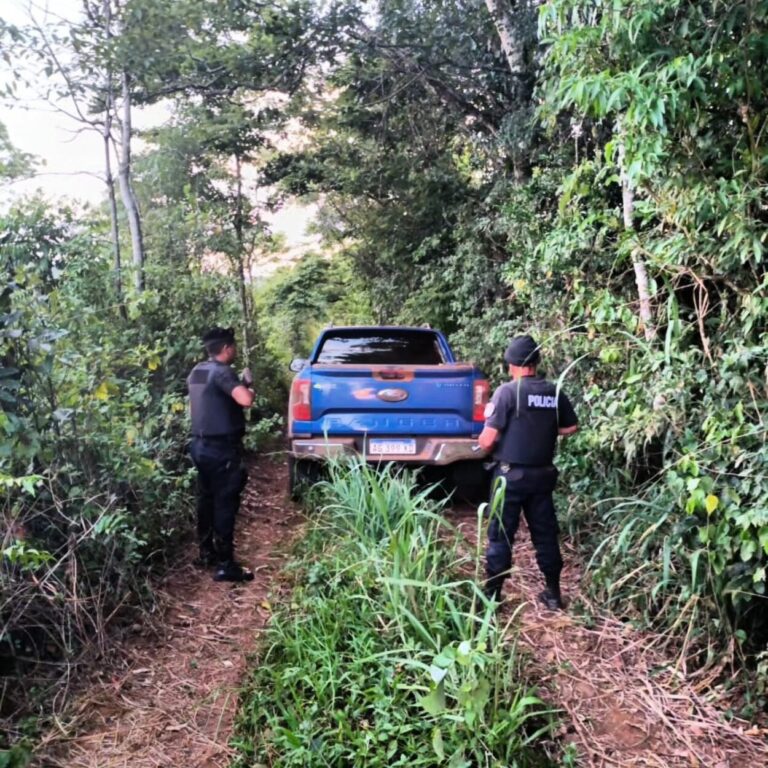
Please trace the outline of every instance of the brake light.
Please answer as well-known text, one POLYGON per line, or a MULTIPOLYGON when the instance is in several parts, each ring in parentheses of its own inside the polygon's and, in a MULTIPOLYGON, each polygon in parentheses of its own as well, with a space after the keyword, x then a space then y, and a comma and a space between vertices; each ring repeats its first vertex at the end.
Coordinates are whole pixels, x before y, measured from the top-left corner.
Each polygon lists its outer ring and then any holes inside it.
POLYGON ((479 422, 485 420, 485 408, 489 398, 489 393, 490 389, 488 381, 484 379, 477 379, 473 385, 473 421, 479 422))
POLYGON ((291 389, 290 404, 290 414, 293 421, 311 421, 311 382, 307 380, 300 380, 298 379, 293 381, 291 389))

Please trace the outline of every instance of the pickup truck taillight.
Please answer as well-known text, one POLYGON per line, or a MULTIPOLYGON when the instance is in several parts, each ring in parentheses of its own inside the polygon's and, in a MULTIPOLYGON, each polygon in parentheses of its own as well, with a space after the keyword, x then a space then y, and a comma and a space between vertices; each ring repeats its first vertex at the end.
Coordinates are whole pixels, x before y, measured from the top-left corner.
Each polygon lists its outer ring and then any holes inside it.
POLYGON ((473 389, 473 421, 477 422, 481 422, 485 420, 485 408, 489 398, 489 384, 487 380, 483 379, 474 380, 473 389))
POLYGON ((290 402, 290 414, 293 421, 311 421, 311 382, 307 380, 297 380, 293 381, 291 389, 290 402))

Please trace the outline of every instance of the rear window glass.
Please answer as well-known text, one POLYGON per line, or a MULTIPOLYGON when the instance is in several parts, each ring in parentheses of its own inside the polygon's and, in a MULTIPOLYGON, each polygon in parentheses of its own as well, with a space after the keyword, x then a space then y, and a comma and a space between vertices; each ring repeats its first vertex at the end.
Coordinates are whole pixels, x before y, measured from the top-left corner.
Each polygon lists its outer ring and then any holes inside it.
POLYGON ((333 332, 327 333, 315 359, 316 364, 372 364, 395 365, 436 365, 444 362, 436 334, 426 331, 384 331, 357 330, 333 332))

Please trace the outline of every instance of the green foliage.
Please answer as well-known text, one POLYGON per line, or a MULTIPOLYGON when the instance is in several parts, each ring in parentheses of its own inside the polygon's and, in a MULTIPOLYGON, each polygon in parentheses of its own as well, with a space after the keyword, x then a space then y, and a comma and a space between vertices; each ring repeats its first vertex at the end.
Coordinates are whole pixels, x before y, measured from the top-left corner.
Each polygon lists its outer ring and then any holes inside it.
POLYGON ((43 682, 36 688, 15 685, 4 687, 3 713, 28 705, 27 693, 45 699, 49 679, 36 664, 75 663, 90 651, 106 649, 108 624, 126 608, 152 598, 146 586, 147 569, 173 551, 188 523, 191 475, 185 453, 187 428, 184 379, 190 367, 200 358, 199 335, 206 325, 218 321, 229 290, 223 280, 193 275, 172 265, 150 271, 150 289, 128 300, 124 318, 116 306, 109 258, 95 232, 65 209, 51 210, 32 200, 9 211, 1 220, 0 273, 7 276, 0 293, 0 470, 2 534, 0 541, 0 616, 3 626, 0 651, 4 667, 15 675, 34 675, 43 682))
POLYGON ((255 302, 259 323, 266 346, 276 362, 287 372, 287 366, 293 358, 308 356, 320 330, 329 323, 337 325, 365 323, 370 317, 367 292, 349 261, 342 258, 328 258, 308 253, 297 264, 280 270, 256 291, 255 302))
MULTIPOLYGON (((488 170, 498 165, 496 147, 491 148, 490 135, 505 137, 511 111, 527 113, 527 101, 511 110, 508 97, 514 86, 496 47, 487 45, 492 23, 481 5, 458 0, 433 6, 418 2, 383 3, 370 17, 337 20, 339 44, 344 55, 338 58, 327 79, 326 94, 298 107, 312 132, 310 141, 294 157, 278 156, 269 166, 268 175, 294 193, 324 194, 323 213, 319 225, 327 240, 342 251, 370 292, 372 316, 379 322, 427 322, 450 331, 455 327, 449 296, 456 283, 444 280, 445 267, 457 249, 456 228, 483 202, 488 170)), ((525 141, 517 135, 513 152, 516 157, 525 141)))
POLYGON ((26 768, 30 761, 30 756, 28 750, 20 746, 16 746, 8 750, 4 750, 0 749, 0 768, 26 768))
POLYGON ((245 86, 253 92, 295 89, 308 63, 317 55, 311 39, 312 4, 304 0, 280 0, 265 8, 258 4, 239 2, 213 5, 205 0, 133 0, 123 6, 121 17, 121 35, 115 40, 113 56, 135 79, 140 101, 152 102, 171 95, 227 97, 245 86))
POLYGON ((598 503, 605 512, 595 557, 595 586, 613 606, 635 605, 646 619, 685 629, 687 652, 707 649, 707 640, 741 624, 751 630, 750 651, 765 643, 766 629, 758 619, 766 586, 766 491, 758 479, 764 471, 763 435, 766 346, 762 296, 765 289, 761 247, 768 231, 755 201, 765 190, 762 137, 753 130, 768 115, 768 106, 760 76, 767 11, 765 4, 689 4, 674 1, 631 4, 550 2, 542 12, 542 28, 549 41, 542 113, 554 130, 563 111, 579 129, 573 136, 583 158, 564 180, 559 217, 537 251, 557 272, 571 271, 568 323, 582 323, 587 336, 578 345, 591 359, 583 383, 592 432, 580 441, 589 459, 577 461, 580 470, 603 475, 608 486, 589 497, 627 496, 620 504, 598 503), (621 273, 640 252, 652 281, 658 336, 650 345, 633 340, 640 326, 632 308, 633 286, 621 273), (624 147, 628 175, 636 196, 635 232, 624 233, 616 192, 619 143, 624 147), (623 456, 628 474, 616 462, 623 456))
MULTIPOLYGON (((71 659, 87 634, 101 642, 105 616, 141 594, 142 564, 174 538, 189 493, 183 455, 183 377, 199 352, 197 337, 207 324, 234 324, 240 306, 265 418, 255 433, 270 431, 285 392, 276 366, 305 353, 325 322, 429 322, 448 332, 460 356, 480 364, 497 383, 504 377, 498 360, 509 335, 530 330, 544 345, 544 366, 574 397, 585 428, 560 457, 571 501, 568 524, 590 557, 591 586, 601 602, 624 616, 660 627, 688 660, 699 663, 734 648, 755 658, 757 694, 764 695, 768 540, 765 434, 768 354, 765 242, 768 2, 660 0, 550 0, 540 6, 537 43, 533 3, 519 3, 512 30, 522 53, 522 71, 511 73, 483 2, 318 3, 290 0, 269 4, 134 0, 113 8, 110 31, 97 3, 77 28, 50 32, 51 46, 68 45, 68 89, 92 115, 104 115, 107 82, 117 95, 122 73, 136 104, 175 98, 173 121, 145 136, 150 149, 137 162, 136 186, 145 216, 148 289, 118 309, 102 218, 49 209, 35 201, 4 214, 0 234, 0 505, 6 530, 1 580, 3 620, 21 630, 0 642, 0 654, 18 658, 17 638, 71 659), (269 208, 288 194, 306 195, 322 209, 317 223, 328 248, 280 271, 251 295, 249 264, 278 248, 249 193, 270 187, 269 208), (84 585, 108 584, 87 627, 70 620, 68 567, 82 575, 84 585), (647 329, 638 318, 637 266, 647 269, 653 318, 647 329), (279 134, 294 117, 302 123, 302 142, 284 146, 279 134), (30 587, 35 581, 49 584, 50 601, 30 587), (623 208, 622 192, 632 192, 632 211, 623 208)), ((395 487, 337 477, 335 508, 326 516, 344 535, 323 551, 297 601, 300 623, 279 616, 271 659, 286 661, 284 690, 296 708, 252 710, 250 726, 279 723, 270 736, 311 762, 326 749, 367 748, 385 765, 390 747, 419 744, 424 764, 461 754, 442 718, 456 719, 480 751, 471 719, 487 704, 481 687, 461 688, 495 663, 495 646, 479 649, 465 626, 467 590, 439 580, 454 567, 431 548, 432 518, 420 512, 405 544, 387 505, 408 507, 395 487), (291 678, 315 619, 324 628, 312 657, 327 674, 308 681, 291 678), (336 680, 353 687, 359 720, 349 720, 336 680), (338 615, 363 627, 358 646, 333 622, 338 615), (404 704, 400 722, 377 709, 377 699, 404 704), (419 570, 414 584, 392 583, 394 567, 419 570), (410 546, 408 564, 375 537, 410 546), (303 716, 306 689, 322 703, 303 716), (412 654, 400 670, 387 652, 412 654), (323 742, 312 742, 313 717, 321 724, 323 742), (367 543, 364 559, 347 533, 367 543)), ((48 78, 55 69, 38 30, 20 30, 0 22, 0 36, 21 51, 12 61, 40 61, 48 78)), ((29 172, 31 160, 11 147, 0 126, 0 177, 29 172)), ((266 688, 284 685, 262 673, 266 688)))
POLYGON ((521 660, 495 627, 492 609, 465 574, 468 568, 477 571, 477 562, 459 555, 459 535, 442 515, 440 505, 429 499, 430 489, 417 490, 413 478, 356 464, 334 467, 315 504, 314 521, 300 548, 299 561, 293 565, 298 582, 289 605, 277 611, 263 640, 264 651, 243 698, 235 743, 243 755, 236 765, 277 762, 286 766, 498 765, 515 766, 549 765, 536 741, 548 730, 542 703, 521 682, 521 660))
MULTIPOLYGON (((545 372, 560 380, 576 401, 585 428, 560 457, 570 486, 570 525, 592 562, 592 586, 599 600, 622 615, 666 629, 679 651, 698 664, 737 643, 737 650, 759 659, 768 638, 765 616, 767 548, 764 428, 766 420, 766 309, 765 123, 768 109, 764 80, 768 3, 726 2, 552 0, 542 5, 539 18, 540 53, 528 61, 527 76, 535 79, 536 117, 525 87, 496 70, 496 40, 482 5, 397 3, 383 5, 344 41, 348 54, 329 74, 334 90, 321 107, 303 105, 313 142, 294 157, 277 157, 269 168, 292 192, 323 193, 322 233, 349 259, 369 292, 372 319, 390 322, 430 322, 448 331, 460 355, 479 363, 496 382, 503 379, 499 358, 510 334, 531 331, 543 343, 545 372), (653 317, 649 330, 639 321, 636 264, 646 267, 653 317), (633 196, 632 228, 624 223, 621 171, 633 196), (473 23, 448 24, 460 8, 473 23), (462 65, 480 78, 472 85, 460 76, 462 65)), ((322 288, 303 299, 302 315, 322 316, 322 288)))

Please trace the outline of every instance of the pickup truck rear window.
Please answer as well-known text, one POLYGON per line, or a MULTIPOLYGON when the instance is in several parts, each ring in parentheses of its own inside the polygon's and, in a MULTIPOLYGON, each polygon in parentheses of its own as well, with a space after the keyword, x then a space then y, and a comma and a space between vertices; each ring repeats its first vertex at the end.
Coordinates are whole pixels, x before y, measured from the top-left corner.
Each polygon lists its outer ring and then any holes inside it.
POLYGON ((369 364, 392 365, 437 365, 445 362, 435 333, 427 331, 389 331, 352 330, 348 331, 331 332, 326 334, 314 362, 321 364, 369 364))

